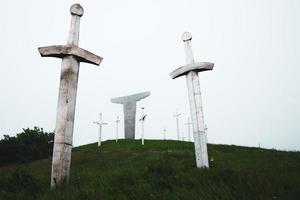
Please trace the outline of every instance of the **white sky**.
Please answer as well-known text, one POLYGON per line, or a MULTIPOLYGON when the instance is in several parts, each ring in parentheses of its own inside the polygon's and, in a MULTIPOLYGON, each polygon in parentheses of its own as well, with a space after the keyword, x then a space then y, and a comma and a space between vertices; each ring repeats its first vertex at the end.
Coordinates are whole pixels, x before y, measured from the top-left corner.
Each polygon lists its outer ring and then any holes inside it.
MULTIPOLYGON (((119 0, 85 1, 77 1, 86 9, 81 21, 80 42, 79 46, 103 57, 100 67, 82 63, 80 70, 73 141, 75 146, 97 141, 98 127, 91 122, 98 120, 98 114, 102 110, 104 120, 110 124, 104 127, 104 139, 115 138, 115 119, 117 115, 123 120, 123 111, 121 105, 110 103, 110 98, 150 90, 152 95, 139 103, 137 116, 140 116, 140 107, 145 106, 148 116, 145 126, 145 138, 162 139, 164 126, 167 130, 167 138, 176 139, 176 124, 173 116, 177 107, 182 114, 180 121, 180 129, 187 137, 187 128, 184 124, 189 114, 189 107, 185 77, 173 80, 168 76, 171 71, 185 64, 185 58, 181 33, 188 30, 194 35, 192 42, 195 60, 215 62, 214 71, 200 73, 200 81, 203 99, 204 115, 208 128, 208 142, 242 145, 295 150, 300 150, 300 92, 299 76, 300 72, 300 1, 296 0, 163 0, 133 0, 123 1, 119 0)), ((66 44, 71 16, 69 12, 70 5, 78 2, 57 0, 39 1, 30 0, 24 1, 10 0, 1 2, 0 23, 0 92, 0 138, 5 134, 13 135, 26 127, 41 126, 47 131, 54 131, 61 64, 61 59, 40 57, 37 47, 58 44, 66 44)), ((140 123, 136 124, 136 137, 140 137, 140 123)), ((123 136, 123 122, 121 121, 119 134, 123 136)))

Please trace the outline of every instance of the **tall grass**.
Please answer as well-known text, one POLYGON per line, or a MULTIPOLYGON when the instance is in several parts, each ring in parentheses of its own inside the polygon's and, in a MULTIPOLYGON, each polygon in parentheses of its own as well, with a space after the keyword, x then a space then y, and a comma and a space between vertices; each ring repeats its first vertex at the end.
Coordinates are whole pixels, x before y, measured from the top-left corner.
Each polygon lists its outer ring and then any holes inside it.
POLYGON ((115 199, 121 200, 130 199, 164 199, 168 200, 191 199, 280 199, 300 199, 300 152, 287 152, 257 148, 250 148, 237 146, 219 145, 208 145, 209 159, 213 158, 210 169, 196 169, 195 164, 194 146, 191 142, 147 140, 143 147, 138 140, 119 140, 117 144, 113 141, 104 141, 99 149, 95 143, 79 147, 73 149, 70 182, 68 186, 54 191, 49 191, 51 160, 50 158, 23 165, 14 165, 0 168, 0 199, 102 199, 106 200, 115 199), (13 182, 12 186, 7 186, 9 182, 13 182))

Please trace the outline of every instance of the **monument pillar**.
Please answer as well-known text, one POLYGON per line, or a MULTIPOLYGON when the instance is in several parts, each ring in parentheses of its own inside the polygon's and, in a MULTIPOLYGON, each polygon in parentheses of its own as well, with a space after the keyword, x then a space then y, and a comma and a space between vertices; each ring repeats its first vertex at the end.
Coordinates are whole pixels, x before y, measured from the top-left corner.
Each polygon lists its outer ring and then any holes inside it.
POLYGON ((135 137, 135 130, 136 112, 136 101, 131 101, 124 103, 123 108, 124 115, 124 119, 125 137, 126 139, 131 138, 129 139, 134 139, 135 137))
POLYGON ((135 139, 135 133, 136 113, 136 102, 149 96, 150 94, 149 90, 148 92, 144 92, 131 95, 114 98, 111 99, 111 102, 114 103, 123 104, 124 120, 125 135, 125 139, 135 139))

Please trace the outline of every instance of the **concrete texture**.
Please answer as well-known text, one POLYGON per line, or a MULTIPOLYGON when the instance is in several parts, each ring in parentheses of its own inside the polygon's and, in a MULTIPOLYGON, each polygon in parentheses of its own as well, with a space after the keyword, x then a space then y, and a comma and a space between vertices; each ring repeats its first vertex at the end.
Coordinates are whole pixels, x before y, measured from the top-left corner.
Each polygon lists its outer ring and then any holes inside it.
POLYGON ((196 164, 198 168, 209 167, 208 159, 207 146, 207 139, 205 126, 203 113, 202 100, 198 72, 200 72, 213 69, 214 64, 209 62, 195 63, 194 60, 191 45, 192 35, 188 32, 184 32, 182 36, 182 40, 184 41, 185 52, 186 58, 186 65, 177 69, 169 74, 174 79, 183 75, 186 75, 190 108, 191 115, 193 128, 194 143, 196 159, 196 164))
POLYGON ((190 119, 188 116, 187 122, 184 124, 187 125, 188 129, 188 141, 191 141, 191 134, 189 133, 191 133, 190 129, 190 125, 192 125, 191 121, 190 123, 190 119))
POLYGON ((124 120, 125 135, 125 139, 135 139, 135 133, 136 113, 136 102, 149 96, 150 94, 149 90, 148 92, 144 92, 131 95, 114 98, 111 99, 111 102, 114 103, 123 104, 124 120))
POLYGON ((70 11, 72 16, 69 35, 67 45, 58 45, 38 48, 42 57, 55 57, 62 58, 62 63, 57 110, 55 133, 52 162, 51 184, 51 188, 55 188, 68 183, 69 179, 73 133, 76 101, 79 67, 80 62, 87 62, 92 64, 99 65, 102 59, 102 58, 78 47, 79 39, 80 18, 83 14, 83 8, 78 4, 71 5, 70 11))

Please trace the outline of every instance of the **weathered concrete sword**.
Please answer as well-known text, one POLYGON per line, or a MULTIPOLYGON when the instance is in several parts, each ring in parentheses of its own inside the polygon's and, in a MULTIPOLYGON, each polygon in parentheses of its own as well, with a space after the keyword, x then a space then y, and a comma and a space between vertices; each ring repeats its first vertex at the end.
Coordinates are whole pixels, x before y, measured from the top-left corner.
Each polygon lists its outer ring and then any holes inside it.
POLYGON ((71 5, 70 11, 72 16, 70 30, 67 45, 57 45, 37 48, 39 51, 42 57, 53 57, 62 58, 62 62, 60 82, 57 110, 55 133, 52 162, 51 184, 51 188, 55 188, 68 182, 70 170, 71 156, 73 132, 76 100, 77 88, 80 62, 85 62, 97 65, 99 65, 102 60, 102 58, 85 50, 78 47, 79 39, 80 18, 84 12, 83 8, 78 4, 71 5))
POLYGON ((174 79, 184 75, 186 75, 190 107, 193 128, 194 142, 195 151, 196 159, 196 164, 198 168, 209 167, 208 159, 207 146, 207 138, 205 128, 203 112, 201 95, 199 78, 197 73, 200 72, 213 69, 214 64, 209 62, 205 62, 195 63, 194 60, 192 51, 191 46, 192 35, 188 32, 184 32, 182 36, 182 40, 184 41, 186 60, 186 65, 177 69, 169 75, 174 79))

